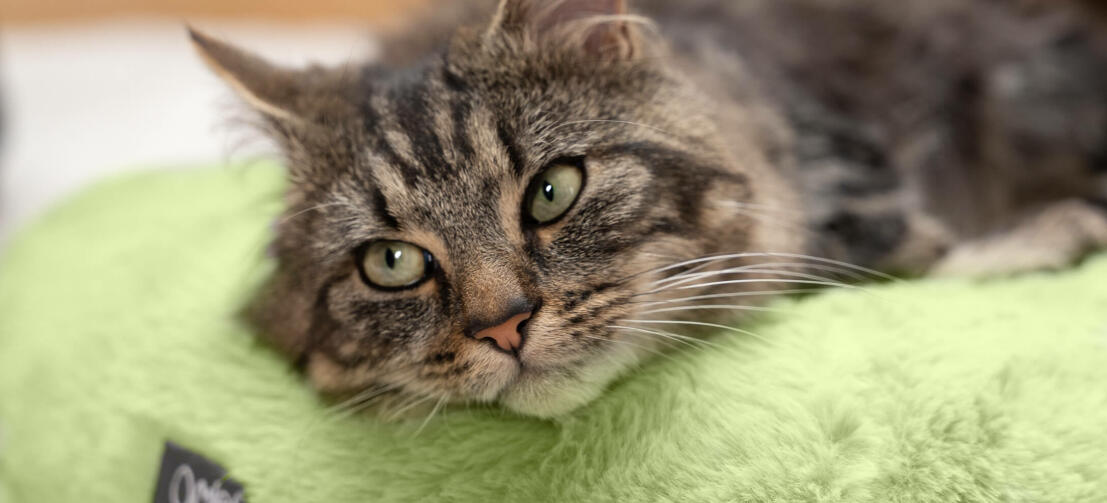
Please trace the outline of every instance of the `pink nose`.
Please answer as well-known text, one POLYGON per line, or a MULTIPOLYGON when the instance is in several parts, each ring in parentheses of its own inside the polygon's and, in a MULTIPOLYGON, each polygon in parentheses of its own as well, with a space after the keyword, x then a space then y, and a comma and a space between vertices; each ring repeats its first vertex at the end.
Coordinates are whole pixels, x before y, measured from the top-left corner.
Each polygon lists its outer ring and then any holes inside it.
POLYGON ((498 346, 505 351, 512 352, 516 351, 522 344, 522 326, 530 317, 532 313, 523 313, 514 316, 499 325, 481 330, 475 334, 475 339, 493 339, 498 346))

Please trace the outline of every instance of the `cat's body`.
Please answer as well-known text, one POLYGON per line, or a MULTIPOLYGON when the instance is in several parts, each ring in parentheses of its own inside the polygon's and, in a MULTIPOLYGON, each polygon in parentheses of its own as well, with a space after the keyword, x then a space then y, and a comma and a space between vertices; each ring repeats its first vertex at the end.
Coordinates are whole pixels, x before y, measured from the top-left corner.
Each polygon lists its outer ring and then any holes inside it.
POLYGON ((293 186, 275 245, 278 270, 252 310, 264 334, 298 359, 322 389, 367 397, 399 397, 399 403, 496 401, 525 414, 560 414, 593 399, 610 380, 693 325, 717 322, 721 313, 746 310, 767 294, 827 283, 826 272, 842 268, 826 259, 891 270, 923 271, 937 265, 944 271, 1006 271, 1058 265, 1107 242, 1107 212, 1100 208, 1107 149, 1107 45, 1093 18, 1077 4, 1016 5, 1014 1, 928 2, 906 7, 876 0, 642 1, 632 7, 658 22, 658 35, 645 28, 617 0, 503 1, 497 8, 482 2, 441 12, 441 19, 493 19, 457 32, 442 20, 420 24, 418 35, 391 43, 382 64, 330 69, 282 70, 200 34, 193 37, 206 57, 256 109, 288 158, 293 186))
POLYGON ((873 0, 729 2, 645 2, 676 49, 722 102, 737 88, 769 103, 785 130, 766 128, 766 141, 780 156, 773 164, 785 170, 804 201, 808 224, 818 236, 813 252, 884 269, 927 270, 946 247, 1010 229, 1035 212, 1066 199, 1100 198, 1107 193, 1107 28, 1093 11, 1075 2, 949 1, 897 3, 873 0))

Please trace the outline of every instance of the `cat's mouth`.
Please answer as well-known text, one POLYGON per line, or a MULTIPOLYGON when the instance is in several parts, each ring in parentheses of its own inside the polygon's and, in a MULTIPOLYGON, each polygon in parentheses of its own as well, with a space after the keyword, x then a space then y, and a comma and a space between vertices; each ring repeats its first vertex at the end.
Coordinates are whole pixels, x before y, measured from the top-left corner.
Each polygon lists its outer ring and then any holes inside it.
MULTIPOLYGON (((597 398, 604 388, 606 383, 640 360, 641 355, 631 349, 637 346, 605 341, 616 334, 590 332, 572 328, 537 331, 529 334, 517 352, 512 354, 492 347, 483 348, 474 358, 489 363, 485 370, 494 372, 495 376, 485 381, 486 398, 518 413, 540 417, 555 417, 569 412, 597 398)), ((540 320, 531 329, 537 329, 542 325, 540 320)))
POLYGON ((560 363, 556 365, 517 365, 513 377, 507 381, 497 394, 495 401, 506 408, 524 415, 546 418, 551 418, 564 415, 598 398, 608 383, 633 364, 637 357, 615 351, 584 355, 571 363, 560 363))

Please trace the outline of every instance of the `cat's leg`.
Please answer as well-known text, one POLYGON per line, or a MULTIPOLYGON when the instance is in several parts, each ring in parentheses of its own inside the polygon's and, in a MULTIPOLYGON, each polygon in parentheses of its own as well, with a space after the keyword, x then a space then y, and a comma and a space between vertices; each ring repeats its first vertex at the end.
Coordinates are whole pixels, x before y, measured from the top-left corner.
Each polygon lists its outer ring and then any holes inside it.
POLYGON ((948 253, 956 240, 947 227, 936 219, 922 211, 910 210, 905 212, 906 231, 900 243, 887 255, 873 265, 876 269, 896 274, 915 275, 921 274, 948 253))
POLYGON ((1031 215, 1007 232, 959 244, 933 266, 930 273, 939 276, 989 276, 1006 275, 1039 270, 1059 269, 1070 265, 1092 252, 1107 248, 1107 200, 1089 200, 1071 199, 1051 205, 1031 215))
POLYGON ((941 222, 921 211, 881 208, 875 210, 855 207, 839 211, 827 219, 819 220, 818 228, 819 245, 813 253, 818 255, 893 274, 911 276, 922 274, 945 255, 955 242, 954 236, 941 222))

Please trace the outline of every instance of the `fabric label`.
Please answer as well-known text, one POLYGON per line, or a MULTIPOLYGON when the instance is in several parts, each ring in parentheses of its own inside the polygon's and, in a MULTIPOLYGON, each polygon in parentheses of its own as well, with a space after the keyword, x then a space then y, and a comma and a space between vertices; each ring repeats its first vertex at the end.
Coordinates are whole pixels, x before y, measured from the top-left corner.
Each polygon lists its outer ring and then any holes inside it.
POLYGON ((244 503, 243 487, 240 483, 228 477, 224 468, 198 454, 176 444, 166 441, 154 497, 154 503, 244 503))

